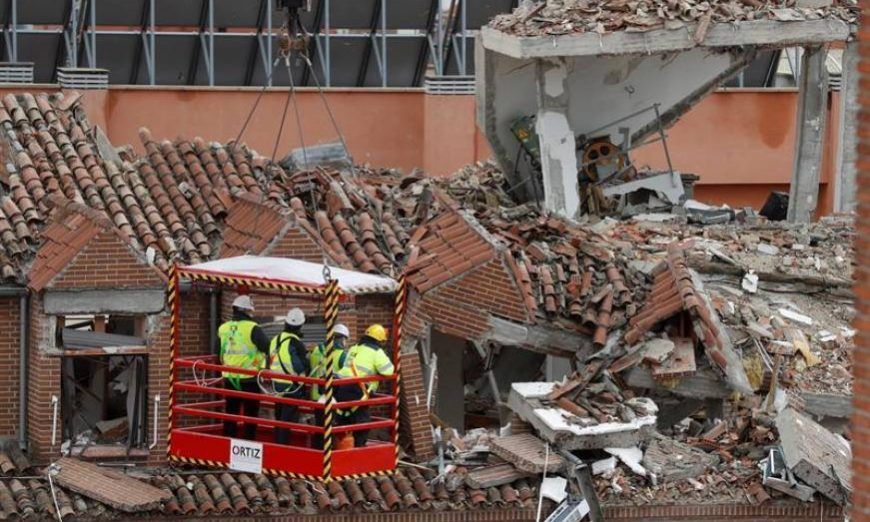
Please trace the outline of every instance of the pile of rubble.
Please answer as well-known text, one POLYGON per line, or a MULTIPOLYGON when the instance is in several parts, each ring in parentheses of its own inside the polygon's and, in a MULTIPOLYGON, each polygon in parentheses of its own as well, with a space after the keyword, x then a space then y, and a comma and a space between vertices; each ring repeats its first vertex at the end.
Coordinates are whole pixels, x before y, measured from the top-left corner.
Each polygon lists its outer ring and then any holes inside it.
MULTIPOLYGON (((761 503, 822 499, 846 505, 850 490, 848 424, 851 408, 852 297, 851 292, 853 219, 835 215, 810 225, 788 225, 747 213, 740 222, 703 226, 684 219, 646 220, 641 216, 622 221, 606 218, 582 228, 589 241, 610 253, 609 262, 619 267, 631 302, 624 317, 610 328, 595 353, 578 353, 575 373, 562 381, 515 383, 501 399, 514 416, 508 431, 476 433, 473 443, 446 436, 448 461, 467 469, 469 480, 543 473, 544 469, 571 478, 571 456, 588 464, 599 502, 608 504, 761 503), (543 463, 547 453, 558 465, 543 463)), ((534 258, 537 237, 560 237, 533 204, 514 204, 501 174, 489 164, 471 167, 437 185, 522 257, 534 258), (524 217, 506 226, 501 225, 515 215, 524 217)), ((571 280, 555 282, 552 293, 570 300, 571 280)), ((616 278, 599 281, 611 295, 619 295, 616 278)), ((560 236, 569 243, 578 227, 571 225, 560 236)), ((545 284, 536 287, 536 299, 546 300, 545 284)), ((545 282, 539 268, 534 278, 545 282)))
POLYGON ((760 20, 786 21, 809 20, 834 17, 853 24, 857 19, 857 2, 850 0, 838 0, 831 3, 788 0, 717 1, 607 0, 525 0, 512 13, 499 15, 490 22, 490 27, 503 32, 525 37, 585 33, 604 34, 617 31, 641 32, 656 29, 678 30, 693 26, 696 41, 701 42, 710 24, 760 20))

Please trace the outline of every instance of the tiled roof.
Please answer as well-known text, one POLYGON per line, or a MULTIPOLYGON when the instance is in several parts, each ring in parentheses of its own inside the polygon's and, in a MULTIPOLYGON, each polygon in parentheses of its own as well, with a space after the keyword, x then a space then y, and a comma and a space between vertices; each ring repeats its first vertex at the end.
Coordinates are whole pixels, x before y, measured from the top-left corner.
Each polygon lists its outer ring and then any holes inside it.
MULTIPOLYGON (((171 493, 171 499, 158 510, 134 515, 163 516, 229 516, 336 513, 394 512, 513 509, 533 506, 536 499, 535 492, 529 482, 521 480, 508 485, 480 490, 447 481, 433 482, 431 473, 427 472, 428 479, 416 469, 404 469, 391 476, 332 482, 327 484, 257 475, 219 472, 162 475, 143 479, 171 493)), ((41 478, 0 478, 0 518, 57 518, 48 481, 41 478)), ((61 517, 91 518, 125 515, 106 505, 54 484, 61 517)))
POLYGON ((289 222, 288 212, 266 203, 261 203, 247 194, 242 194, 230 208, 225 224, 220 252, 221 257, 229 257, 262 252, 289 222))
POLYGON ((52 202, 59 205, 52 217, 51 224, 44 229, 41 235, 42 243, 38 250, 28 273, 28 285, 32 290, 39 291, 43 289, 57 276, 91 239, 102 232, 116 233, 122 242, 129 241, 105 216, 82 205, 58 198, 52 202))
MULTIPOLYGON (((171 260, 196 263, 216 258, 226 226, 241 233, 252 206, 235 203, 242 199, 272 206, 274 212, 294 214, 301 226, 329 248, 329 253, 341 266, 371 272, 389 272, 405 259, 411 221, 397 216, 406 212, 390 200, 399 178, 365 172, 353 181, 323 170, 290 174, 244 146, 231 148, 198 138, 157 141, 146 128, 139 131, 145 154, 137 157, 130 148, 116 151, 98 129, 89 123, 76 95, 25 94, 4 96, 0 110, 0 131, 10 151, 9 171, 0 180, 7 190, 0 192, 0 274, 6 281, 22 281, 25 268, 33 260, 40 241, 40 228, 47 222, 51 197, 64 197, 107 215, 122 234, 144 250, 151 249, 155 265, 165 272, 171 260), (230 208, 241 214, 231 218, 230 208)), ((230 250, 256 249, 262 242, 249 243, 237 236, 229 241, 230 250)))
POLYGON ((474 228, 470 222, 457 211, 447 211, 425 225, 418 228, 411 240, 411 249, 419 251, 413 253, 408 265, 408 281, 421 293, 434 288, 492 259, 495 255, 495 247, 474 228))
POLYGON ((25 271, 35 256, 54 196, 78 202, 108 217, 118 230, 164 272, 172 261, 195 263, 261 249, 276 230, 293 221, 320 244, 336 264, 344 268, 393 275, 408 263, 415 269, 411 282, 424 292, 493 257, 497 242, 524 295, 524 304, 534 318, 559 323, 593 337, 599 344, 632 315, 643 284, 624 264, 629 256, 613 254, 607 242, 588 228, 545 216, 531 205, 518 206, 501 187, 490 186, 489 165, 471 167, 471 175, 443 181, 358 167, 353 176, 319 168, 312 171, 290 173, 243 145, 226 146, 201 139, 158 140, 145 128, 139 132, 145 155, 136 155, 130 147, 115 149, 99 128, 90 125, 77 95, 6 95, 0 108, 0 134, 10 152, 9 172, 0 176, 0 195, 0 275, 7 281, 23 282, 25 271))
POLYGON ((623 327, 636 310, 636 304, 642 300, 646 285, 643 275, 629 269, 627 265, 631 258, 613 241, 603 237, 588 226, 578 225, 557 217, 547 216, 531 204, 517 205, 511 201, 504 187, 503 176, 492 164, 482 164, 466 168, 447 183, 446 192, 465 209, 474 213, 476 220, 493 236, 506 245, 509 252, 507 260, 525 298, 524 303, 532 315, 546 321, 568 324, 592 337, 601 346, 610 332, 623 327))

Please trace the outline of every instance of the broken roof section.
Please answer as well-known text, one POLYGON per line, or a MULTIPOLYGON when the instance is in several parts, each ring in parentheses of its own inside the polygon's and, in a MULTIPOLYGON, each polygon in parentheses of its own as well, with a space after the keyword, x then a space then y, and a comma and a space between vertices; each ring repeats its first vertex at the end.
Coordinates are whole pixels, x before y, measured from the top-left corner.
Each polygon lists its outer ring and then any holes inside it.
POLYGON ((857 3, 851 0, 821 1, 740 1, 584 0, 558 0, 532 1, 526 0, 514 12, 497 16, 482 31, 484 46, 516 58, 624 54, 647 54, 685 50, 697 47, 721 48, 742 45, 778 46, 817 44, 848 39, 858 15, 857 3))
POLYGON ((543 197, 548 210, 572 219, 580 217, 583 206, 578 175, 589 163, 584 157, 588 146, 599 141, 612 143, 626 156, 656 132, 665 141, 664 131, 713 90, 745 68, 764 49, 792 46, 815 46, 850 38, 856 13, 852 0, 814 9, 791 7, 770 2, 709 2, 642 0, 544 0, 524 3, 511 14, 499 16, 481 30, 477 59, 478 122, 516 192, 526 200, 543 197))

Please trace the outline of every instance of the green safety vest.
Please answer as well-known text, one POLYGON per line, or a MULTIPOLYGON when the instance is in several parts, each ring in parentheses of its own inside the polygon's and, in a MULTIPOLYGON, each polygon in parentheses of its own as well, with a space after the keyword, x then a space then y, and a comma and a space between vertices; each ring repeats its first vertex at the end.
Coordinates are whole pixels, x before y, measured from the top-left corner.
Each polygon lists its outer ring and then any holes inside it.
MULTIPOLYGON (((365 376, 366 377, 376 375, 388 376, 394 374, 394 366, 384 351, 380 349, 376 349, 363 344, 356 344, 348 350, 348 358, 353 364, 360 377, 365 376)), ((377 382, 366 383, 369 393, 373 393, 377 390, 379 383, 377 382)))
MULTIPOLYGON (((301 341, 297 335, 286 332, 281 332, 272 339, 270 346, 270 365, 269 369, 274 372, 290 375, 297 375, 293 365, 292 356, 290 350, 291 340, 301 341)), ((292 381, 273 379, 274 382, 286 384, 292 384, 292 381)))
MULTIPOLYGON (((369 377, 375 375, 392 376, 394 372, 394 366, 383 350, 373 348, 363 344, 357 344, 348 349, 347 360, 337 373, 337 378, 369 377)), ((363 393, 362 400, 367 400, 378 388, 378 382, 358 383, 363 393)), ((354 407, 349 410, 336 410, 339 415, 347 416, 356 411, 358 407, 354 407)))
MULTIPOLYGON (((370 376, 367 374, 363 374, 356 365, 353 359, 348 358, 348 362, 336 372, 336 378, 338 379, 370 376)), ((362 394, 361 400, 368 400, 370 397, 370 388, 365 384, 369 383, 357 383, 356 386, 359 386, 363 393, 362 394)), ((358 407, 353 407, 346 410, 340 409, 336 409, 337 414, 346 417, 357 411, 358 407)))
MULTIPOLYGON (((252 320, 231 320, 221 325, 218 331, 220 342, 220 355, 221 365, 230 366, 251 370, 260 370, 263 366, 263 359, 262 355, 252 341, 252 331, 258 325, 252 320)), ((254 378, 254 376, 224 371, 221 375, 229 380, 238 388, 240 380, 254 378)))
MULTIPOLYGON (((318 344, 310 353, 309 358, 311 373, 311 377, 318 378, 323 378, 327 377, 326 372, 327 364, 325 360, 325 356, 326 348, 324 344, 318 344)), ((346 351, 342 348, 334 347, 332 355, 333 365, 333 371, 337 374, 345 364, 346 358, 346 351)), ((321 393, 318 385, 312 385, 311 390, 311 396, 312 400, 319 400, 321 393)))

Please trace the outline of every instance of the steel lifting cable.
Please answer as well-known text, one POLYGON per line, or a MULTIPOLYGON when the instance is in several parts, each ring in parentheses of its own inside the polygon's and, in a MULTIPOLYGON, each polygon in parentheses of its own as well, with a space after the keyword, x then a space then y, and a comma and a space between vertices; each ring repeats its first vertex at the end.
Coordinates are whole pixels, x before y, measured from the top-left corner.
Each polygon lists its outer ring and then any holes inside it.
MULTIPOLYGON (((293 100, 296 121, 303 157, 303 161, 306 169, 309 170, 309 177, 311 175, 304 138, 304 134, 298 102, 295 96, 295 84, 288 60, 286 63, 290 85, 290 90, 293 100)), ((313 182, 309 182, 309 197, 311 208, 311 217, 317 229, 318 236, 322 238, 322 231, 316 216, 317 209, 315 200, 316 196, 313 182)), ((327 283, 331 280, 331 272, 328 264, 326 251, 324 249, 322 258, 324 282, 327 283)), ((300 53, 307 63, 311 64, 306 54, 300 53)))
MULTIPOLYGON (((241 129, 234 142, 234 146, 238 146, 245 131, 252 119, 264 94, 268 88, 283 53, 282 49, 278 48, 276 51, 276 57, 272 63, 272 67, 268 74, 251 110, 249 112, 241 129)), ((281 27, 286 33, 287 27, 286 23, 281 27)))

